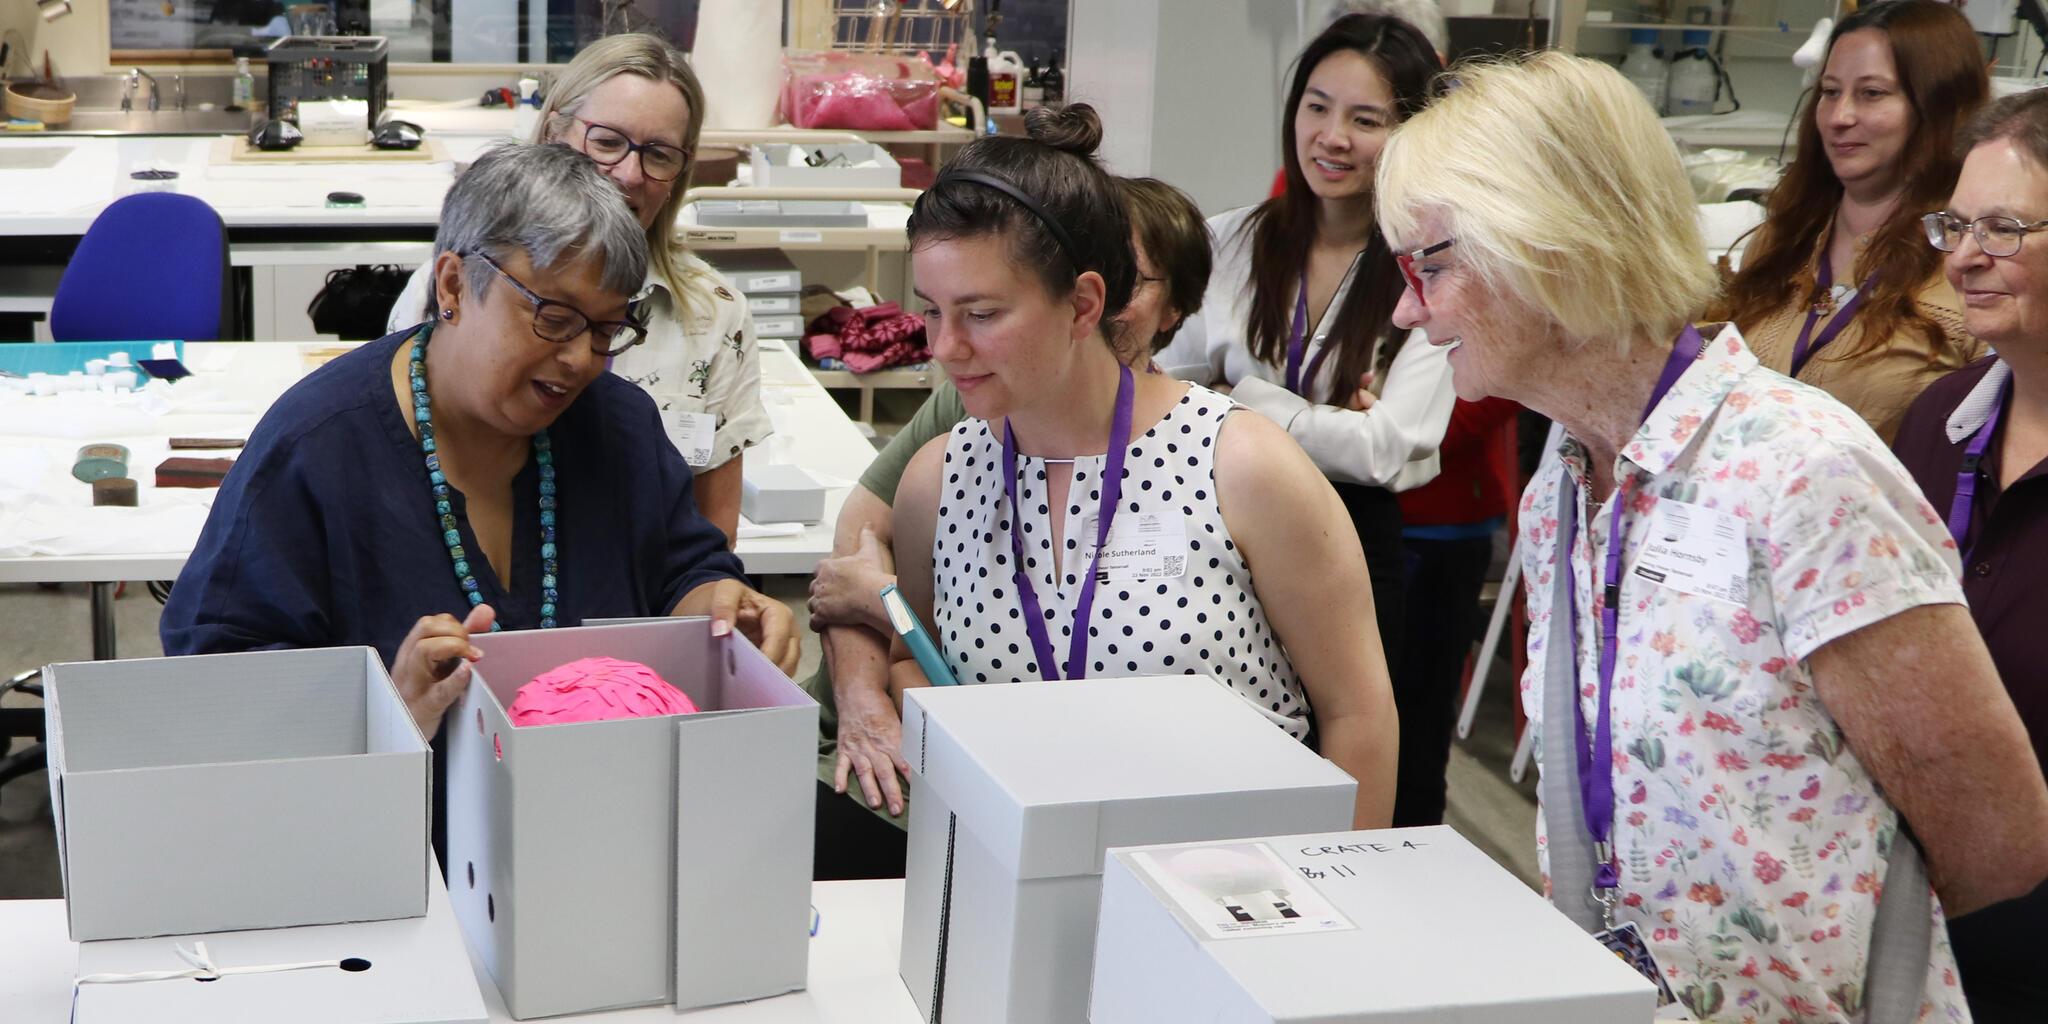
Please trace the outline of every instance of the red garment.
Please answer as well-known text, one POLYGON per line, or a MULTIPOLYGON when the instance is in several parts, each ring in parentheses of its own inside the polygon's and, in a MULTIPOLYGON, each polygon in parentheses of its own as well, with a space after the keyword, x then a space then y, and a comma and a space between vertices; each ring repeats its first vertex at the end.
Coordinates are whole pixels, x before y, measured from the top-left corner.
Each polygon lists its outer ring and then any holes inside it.
POLYGON ((807 329, 806 342, 814 358, 837 358, 855 373, 865 373, 893 366, 930 360, 923 322, 919 317, 903 312, 899 304, 888 302, 862 309, 845 306, 835 307, 812 322, 807 329))
POLYGON ((1399 494, 1405 526, 1442 526, 1471 524, 1510 514, 1519 494, 1514 426, 1521 406, 1507 399, 1490 398, 1477 402, 1457 401, 1447 433, 1440 447, 1441 473, 1427 485, 1399 494))

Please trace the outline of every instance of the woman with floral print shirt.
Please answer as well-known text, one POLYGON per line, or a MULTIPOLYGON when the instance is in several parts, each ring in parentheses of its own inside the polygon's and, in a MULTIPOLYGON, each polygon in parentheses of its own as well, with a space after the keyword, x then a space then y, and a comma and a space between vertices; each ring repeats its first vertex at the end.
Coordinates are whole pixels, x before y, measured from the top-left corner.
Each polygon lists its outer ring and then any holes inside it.
MULTIPOLYGON (((634 33, 607 37, 585 48, 555 79, 542 106, 532 142, 565 144, 591 157, 620 190, 648 236, 650 270, 633 306, 648 326, 646 340, 618 357, 611 370, 643 388, 656 400, 666 430, 692 468, 697 505, 733 542, 737 535, 744 449, 762 442, 773 430, 760 393, 759 351, 745 297, 701 259, 681 245, 674 225, 693 170, 705 101, 702 88, 684 56, 653 35, 634 33)), ((389 314, 388 329, 397 332, 431 317, 435 310, 426 266, 415 272, 389 314)))
POLYGON ((1905 472, 1862 419, 1825 393, 1762 368, 1732 325, 1691 326, 1713 291, 1687 177, 1652 111, 1612 67, 1552 52, 1517 63, 1458 68, 1456 88, 1391 136, 1378 171, 1379 220, 1409 279, 1396 320, 1447 346, 1460 398, 1508 397, 1564 424, 1567 438, 1524 493, 1520 516, 1531 625, 1524 703, 1544 750, 1538 846, 1555 904, 1586 927, 1635 926, 1679 999, 1701 1020, 1766 1022, 1967 1021, 1942 918, 2028 891, 2048 873, 2048 796, 2026 736, 1962 602, 1954 543, 1905 472), (1920 945, 1873 941, 1904 927, 1920 945), (1901 963, 1891 949, 1925 950, 1901 963))

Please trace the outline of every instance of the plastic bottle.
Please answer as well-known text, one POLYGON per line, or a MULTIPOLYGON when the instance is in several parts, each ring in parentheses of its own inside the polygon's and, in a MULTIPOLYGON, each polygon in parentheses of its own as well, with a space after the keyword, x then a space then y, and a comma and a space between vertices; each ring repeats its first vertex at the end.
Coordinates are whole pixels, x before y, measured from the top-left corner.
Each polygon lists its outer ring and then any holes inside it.
POLYGON ((1055 49, 1048 66, 1041 76, 1042 102, 1048 105, 1064 102, 1064 75, 1060 68, 1061 58, 1061 51, 1055 49))
POLYGON ((1656 30, 1639 29, 1630 31, 1630 47, 1621 67, 1622 74, 1642 93, 1652 109, 1661 115, 1665 108, 1669 67, 1657 52, 1658 34, 1656 30))
POLYGON ((1021 114, 1023 78, 1025 67, 1021 58, 1013 51, 997 52, 991 39, 984 52, 989 68, 990 92, 988 111, 990 115, 1021 114))
POLYGON ((1025 111, 1041 106, 1043 101, 1042 70, 1035 57, 1028 68, 1023 81, 1021 106, 1025 111))
POLYGON ((230 109, 245 110, 252 108, 254 83, 253 75, 248 57, 236 57, 235 76, 232 89, 232 101, 230 109))
POLYGON ((513 137, 522 141, 533 139, 539 120, 539 82, 532 78, 520 78, 517 83, 518 96, 513 107, 513 137))
POLYGON ((1670 70, 1667 95, 1667 107, 1669 116, 1707 115, 1713 113, 1720 86, 1720 69, 1709 50, 1710 32, 1687 31, 1682 34, 1682 48, 1674 55, 1670 70))

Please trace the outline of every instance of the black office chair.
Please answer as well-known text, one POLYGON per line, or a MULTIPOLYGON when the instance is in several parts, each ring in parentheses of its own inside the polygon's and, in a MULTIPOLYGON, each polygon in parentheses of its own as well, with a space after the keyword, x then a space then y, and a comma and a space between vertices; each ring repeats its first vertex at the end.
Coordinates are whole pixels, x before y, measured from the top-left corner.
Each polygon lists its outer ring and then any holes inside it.
MULTIPOLYGON (((46 736, 44 712, 40 707, 0 707, 0 738, 32 737, 34 742, 20 750, 0 758, 0 787, 21 776, 43 770, 46 766, 46 736)), ((40 683, 41 669, 34 669, 13 676, 0 685, 0 696, 17 691, 41 698, 44 692, 40 683)))

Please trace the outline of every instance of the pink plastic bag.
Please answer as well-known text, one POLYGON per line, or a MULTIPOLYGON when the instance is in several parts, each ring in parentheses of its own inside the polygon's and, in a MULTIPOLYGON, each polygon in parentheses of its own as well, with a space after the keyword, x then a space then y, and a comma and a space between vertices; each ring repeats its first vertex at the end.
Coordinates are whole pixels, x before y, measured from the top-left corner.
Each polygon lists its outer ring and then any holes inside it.
POLYGON ((932 130, 938 124, 938 80, 927 59, 864 54, 791 52, 784 55, 785 75, 781 113, 791 125, 801 128, 886 131, 932 130))

